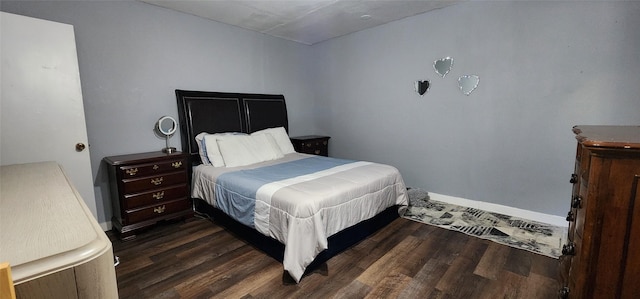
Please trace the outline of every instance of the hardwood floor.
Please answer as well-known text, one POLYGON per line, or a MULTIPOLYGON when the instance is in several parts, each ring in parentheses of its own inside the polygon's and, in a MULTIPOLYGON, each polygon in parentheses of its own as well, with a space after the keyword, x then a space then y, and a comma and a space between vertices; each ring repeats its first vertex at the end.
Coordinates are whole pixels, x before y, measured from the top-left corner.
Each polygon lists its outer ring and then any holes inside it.
POLYGON ((283 269, 280 263, 233 236, 221 227, 206 219, 162 224, 140 234, 133 241, 121 242, 111 235, 115 252, 122 262, 116 269, 120 298, 382 298, 556 298, 558 289, 557 274, 557 260, 443 229, 399 218, 375 234, 328 261, 325 268, 317 270, 303 278, 299 284, 283 284, 283 269))

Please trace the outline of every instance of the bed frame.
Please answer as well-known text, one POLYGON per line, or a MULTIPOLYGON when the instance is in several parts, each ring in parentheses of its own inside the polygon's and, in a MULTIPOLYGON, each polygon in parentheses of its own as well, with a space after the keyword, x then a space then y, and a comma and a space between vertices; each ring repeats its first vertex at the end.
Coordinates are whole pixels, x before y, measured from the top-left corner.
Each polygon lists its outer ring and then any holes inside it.
MULTIPOLYGON (((201 163, 195 136, 202 132, 212 133, 233 132, 239 132, 250 133, 267 128, 283 126, 288 132, 288 120, 284 95, 233 93, 176 90, 182 146, 182 151, 190 154, 191 159, 190 168, 201 163)), ((307 267, 305 274, 309 273, 332 257, 357 243, 398 218, 398 206, 392 206, 374 217, 344 230, 328 238, 328 248, 319 254, 313 262, 307 267)), ((266 253, 282 263, 284 252, 284 245, 275 239, 263 235, 255 230, 236 221, 217 209, 211 206, 203 200, 194 198, 194 212, 205 214, 240 238, 266 253)))

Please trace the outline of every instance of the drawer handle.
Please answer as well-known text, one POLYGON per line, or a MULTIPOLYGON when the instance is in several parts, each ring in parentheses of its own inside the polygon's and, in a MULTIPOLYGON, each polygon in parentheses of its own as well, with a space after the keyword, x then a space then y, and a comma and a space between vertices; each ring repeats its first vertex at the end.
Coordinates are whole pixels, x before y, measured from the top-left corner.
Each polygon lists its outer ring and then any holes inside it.
POLYGON ((151 183, 157 186, 162 184, 163 180, 163 177, 161 177, 157 178, 151 179, 151 183))
MULTIPOLYGON (((311 147, 312 144, 311 143, 307 143, 306 145, 307 147, 311 147)), ((304 145, 304 144, 303 143, 303 145, 304 145)))
POLYGON ((569 288, 565 286, 559 290, 559 298, 561 299, 565 299, 569 298, 570 290, 569 288))
POLYGON ((163 206, 154 207, 154 212, 160 214, 165 212, 166 205, 165 207, 165 205, 161 205, 163 206))
POLYGON ((320 150, 316 150, 313 152, 317 155, 321 154, 320 153, 320 150))
POLYGON ((155 199, 159 200, 163 198, 164 196, 164 191, 159 192, 155 193, 151 196, 155 199))
POLYGON ((159 169, 159 166, 158 165, 154 165, 153 168, 153 170, 155 170, 159 169))
POLYGON ((571 204, 572 208, 581 208, 582 204, 582 200, 581 196, 574 196, 571 204))
POLYGON ((171 164, 174 168, 178 168, 182 166, 182 161, 176 161, 178 162, 174 162, 171 164))
POLYGON ((575 244, 574 242, 570 242, 567 244, 563 245, 562 250, 562 254, 565 255, 569 255, 573 256, 576 254, 575 251, 575 244))
POLYGON ((327 141, 323 141, 323 145, 327 146, 326 145, 329 143, 327 141))
POLYGON ((138 168, 130 168, 132 169, 127 169, 126 172, 128 175, 133 176, 137 174, 138 170, 138 168))
POLYGON ((574 184, 578 182, 578 175, 574 173, 575 174, 571 174, 571 176, 570 183, 573 184, 574 184))
POLYGON ((566 221, 571 222, 573 222, 575 220, 574 215, 575 214, 571 211, 569 211, 566 218, 566 221))

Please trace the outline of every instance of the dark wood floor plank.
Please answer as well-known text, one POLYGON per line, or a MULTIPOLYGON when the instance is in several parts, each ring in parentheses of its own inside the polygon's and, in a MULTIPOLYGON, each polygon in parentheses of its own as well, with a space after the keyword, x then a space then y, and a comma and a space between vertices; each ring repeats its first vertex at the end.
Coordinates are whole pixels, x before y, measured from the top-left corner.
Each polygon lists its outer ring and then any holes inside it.
POLYGON ((448 264, 451 264, 460 254, 464 250, 466 243, 472 238, 460 232, 448 231, 448 230, 441 235, 442 248, 435 253, 433 258, 439 259, 448 264))
POLYGON ((436 253, 441 245, 441 238, 432 238, 422 239, 419 245, 413 250, 409 251, 407 255, 404 258, 407 260, 415 261, 412 263, 401 263, 399 266, 399 272, 404 274, 410 277, 414 277, 423 267, 427 261, 431 259, 436 253))
POLYGON ((542 276, 547 277, 557 277, 558 275, 559 267, 558 269, 559 262, 557 259, 553 259, 542 255, 535 254, 529 255, 531 258, 531 273, 535 273, 542 276))
POLYGON ((411 278, 401 273, 394 271, 392 271, 381 280, 371 291, 365 298, 398 298, 402 290, 411 282, 411 278))
POLYGON ((436 285, 441 278, 445 273, 449 267, 449 265, 437 259, 429 259, 416 274, 411 281, 402 291, 399 296, 401 298, 427 298, 434 293, 440 293, 435 288, 436 285))
POLYGON ((388 271, 392 270, 400 263, 406 260, 406 255, 417 247, 421 241, 417 238, 410 236, 408 236, 369 267, 357 278, 357 280, 369 286, 373 287, 389 273, 388 271))
POLYGON ((365 298, 367 294, 371 292, 371 287, 356 280, 353 280, 350 284, 339 290, 332 298, 337 299, 365 298))
MULTIPOLYGON (((282 266, 277 263, 270 262, 263 265, 257 265, 253 271, 251 268, 247 268, 249 274, 251 274, 252 279, 243 279, 248 276, 247 274, 241 275, 239 272, 238 278, 243 278, 236 281, 229 287, 216 294, 213 298, 240 298, 246 294, 250 294, 263 285, 278 283, 275 279, 272 279, 282 273, 282 266)), ((218 290, 212 290, 214 293, 218 290)))
MULTIPOLYGON (((168 256, 161 260, 156 261, 154 264, 143 267, 134 272, 121 275, 117 272, 119 281, 126 282, 132 280, 142 288, 148 287, 150 285, 158 283, 167 279, 174 279, 179 278, 184 271, 196 272, 200 270, 216 266, 224 263, 224 258, 234 257, 235 256, 251 250, 251 248, 238 239, 230 238, 227 243, 211 243, 211 251, 206 254, 193 256, 181 259, 175 256, 168 256), (237 250, 243 248, 242 250, 237 250)), ((127 262, 126 258, 120 258, 123 263, 127 262)))
POLYGON ((507 270, 523 276, 528 276, 531 270, 531 261, 533 256, 530 252, 523 250, 511 248, 504 267, 507 270))
POLYGON ((475 269, 473 273, 480 276, 490 279, 494 280, 498 279, 499 275, 502 271, 504 265, 505 265, 510 249, 509 247, 492 242, 488 246, 484 254, 475 269))
POLYGON ((198 219, 186 223, 176 222, 159 225, 140 234, 133 241, 121 242, 111 233, 115 253, 123 262, 116 270, 121 298, 378 298, 554 298, 557 291, 557 260, 454 232, 404 219, 399 219, 327 262, 326 268, 306 275, 299 284, 283 284, 283 265, 262 253, 209 220, 198 219))
POLYGON ((221 293, 246 279, 250 274, 258 272, 264 268, 270 266, 278 267, 281 271, 280 265, 274 260, 267 256, 263 253, 253 249, 248 246, 242 246, 243 254, 234 257, 226 262, 211 268, 202 274, 198 274, 194 279, 183 281, 175 287, 181 295, 188 297, 190 293, 188 290, 198 289, 205 287, 209 289, 215 294, 221 293))
POLYGON ((552 278, 536 274, 537 273, 530 273, 529 277, 525 278, 525 283, 522 287, 520 292, 518 298, 524 299, 529 298, 557 298, 558 294, 559 284, 557 280, 552 278))
POLYGON ((480 278, 480 276, 475 275, 472 273, 477 263, 466 257, 462 256, 458 256, 451 264, 447 270, 437 283, 435 288, 446 293, 454 294, 458 292, 458 290, 471 287, 472 285, 469 280, 473 279, 473 276, 480 278))
MULTIPOLYGON (((489 280, 486 288, 482 292, 478 298, 485 299, 503 298, 508 299, 515 299, 519 297, 522 291, 522 286, 524 285, 526 278, 509 271, 504 270, 500 270, 498 275, 499 279, 489 280)), ((530 297, 533 298, 546 298, 544 297, 530 297)))

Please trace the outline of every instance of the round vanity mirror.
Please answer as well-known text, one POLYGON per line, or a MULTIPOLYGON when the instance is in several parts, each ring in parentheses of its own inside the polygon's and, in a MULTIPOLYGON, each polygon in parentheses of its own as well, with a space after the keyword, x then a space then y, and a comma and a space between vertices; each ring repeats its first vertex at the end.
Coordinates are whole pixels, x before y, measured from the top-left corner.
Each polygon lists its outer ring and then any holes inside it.
POLYGON ((175 119, 170 116, 163 116, 158 120, 157 124, 157 128, 158 130, 161 134, 166 136, 171 135, 176 132, 176 123, 175 119))
POLYGON ((166 140, 166 147, 162 151, 166 153, 172 153, 176 151, 176 148, 169 146, 169 139, 175 132, 177 128, 177 123, 173 117, 169 116, 163 116, 157 121, 156 126, 156 131, 160 134, 165 136, 166 140))

